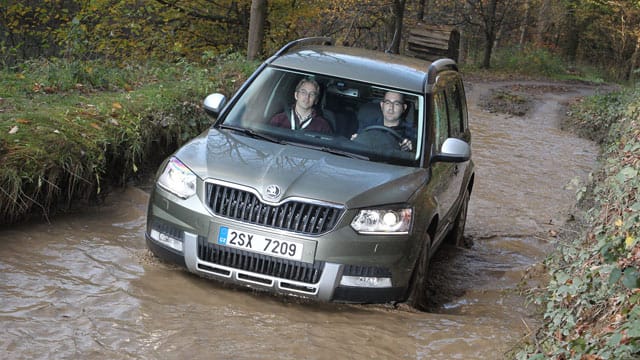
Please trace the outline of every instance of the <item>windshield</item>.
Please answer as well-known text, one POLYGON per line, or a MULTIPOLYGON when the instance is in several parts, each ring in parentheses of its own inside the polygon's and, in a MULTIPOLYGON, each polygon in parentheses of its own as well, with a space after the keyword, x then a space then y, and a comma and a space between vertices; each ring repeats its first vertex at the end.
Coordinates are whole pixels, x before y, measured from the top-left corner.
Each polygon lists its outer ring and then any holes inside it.
POLYGON ((418 119, 424 119, 423 97, 419 95, 328 76, 288 71, 267 67, 236 101, 218 127, 280 143, 308 147, 338 155, 394 164, 415 166, 419 163, 424 143, 422 134, 424 123, 418 119))

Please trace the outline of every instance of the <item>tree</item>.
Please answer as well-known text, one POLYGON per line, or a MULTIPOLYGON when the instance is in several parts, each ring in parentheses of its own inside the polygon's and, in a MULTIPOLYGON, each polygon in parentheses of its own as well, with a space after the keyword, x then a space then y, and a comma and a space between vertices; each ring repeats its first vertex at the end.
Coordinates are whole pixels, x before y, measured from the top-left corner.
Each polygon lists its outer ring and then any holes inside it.
POLYGON ((496 38, 506 14, 508 6, 516 1, 500 0, 467 0, 469 12, 465 14, 466 22, 481 29, 484 37, 484 47, 483 58, 481 68, 489 68, 493 49, 496 38))
POLYGON ((264 37, 264 30, 267 13, 267 0, 252 0, 251 6, 249 27, 248 44, 247 56, 249 60, 255 60, 262 52, 264 37))
POLYGON ((579 1, 572 0, 567 3, 566 22, 566 34, 567 40, 564 48, 566 55, 570 62, 575 62, 577 54, 580 38, 581 28, 576 12, 576 7, 579 1))
POLYGON ((402 35, 404 13, 406 0, 394 0, 393 5, 393 19, 394 23, 393 30, 393 38, 391 43, 389 47, 389 51, 398 54, 400 51, 400 47, 402 35))

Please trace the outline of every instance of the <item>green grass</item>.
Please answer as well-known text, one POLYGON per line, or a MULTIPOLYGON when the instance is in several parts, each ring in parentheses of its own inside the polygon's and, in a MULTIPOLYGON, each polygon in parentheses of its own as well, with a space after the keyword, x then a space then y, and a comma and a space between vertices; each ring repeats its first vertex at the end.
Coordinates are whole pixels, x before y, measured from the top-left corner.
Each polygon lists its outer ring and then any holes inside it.
POLYGON ((212 120, 201 111, 200 103, 209 92, 221 92, 230 96, 258 64, 235 56, 205 68, 184 62, 173 64, 154 64, 117 66, 100 62, 74 63, 54 60, 26 62, 19 68, 0 72, 0 153, 0 224, 20 221, 35 213, 47 217, 50 213, 73 206, 76 202, 93 201, 104 195, 110 184, 122 184, 139 175, 145 168, 153 169, 165 157, 179 146, 208 127, 212 120))

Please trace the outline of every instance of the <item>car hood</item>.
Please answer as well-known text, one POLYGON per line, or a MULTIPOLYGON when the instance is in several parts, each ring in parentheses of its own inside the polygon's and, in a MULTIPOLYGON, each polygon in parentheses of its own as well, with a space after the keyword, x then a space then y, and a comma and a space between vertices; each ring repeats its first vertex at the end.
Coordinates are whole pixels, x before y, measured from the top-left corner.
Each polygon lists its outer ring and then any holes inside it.
POLYGON ((355 207, 370 206, 406 202, 427 180, 427 172, 420 168, 406 167, 349 158, 320 151, 291 145, 282 145, 212 128, 182 147, 175 155, 179 159, 202 179, 222 181, 254 189, 265 202, 277 203, 292 197, 307 198, 355 207), (266 196, 267 186, 276 185, 281 189, 279 197, 271 198, 266 196))

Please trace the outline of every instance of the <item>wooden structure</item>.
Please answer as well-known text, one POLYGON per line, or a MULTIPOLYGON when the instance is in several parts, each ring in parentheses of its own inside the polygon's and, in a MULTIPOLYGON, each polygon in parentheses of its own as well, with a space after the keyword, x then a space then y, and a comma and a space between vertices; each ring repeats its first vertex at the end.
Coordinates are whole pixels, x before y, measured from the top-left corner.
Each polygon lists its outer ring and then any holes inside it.
POLYGON ((410 29, 405 54, 411 56, 431 61, 445 57, 450 58, 458 62, 460 50, 460 32, 454 26, 436 25, 419 25, 410 29))

